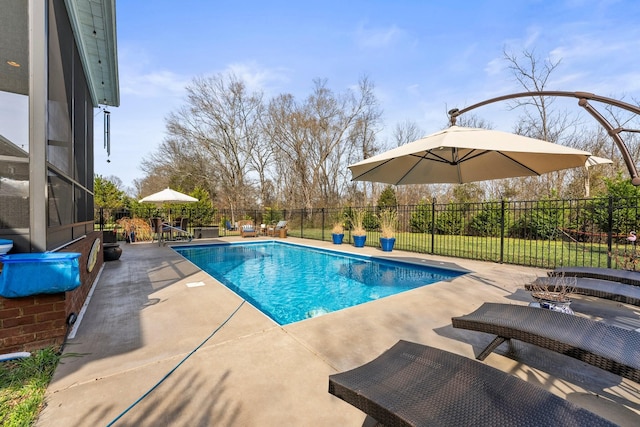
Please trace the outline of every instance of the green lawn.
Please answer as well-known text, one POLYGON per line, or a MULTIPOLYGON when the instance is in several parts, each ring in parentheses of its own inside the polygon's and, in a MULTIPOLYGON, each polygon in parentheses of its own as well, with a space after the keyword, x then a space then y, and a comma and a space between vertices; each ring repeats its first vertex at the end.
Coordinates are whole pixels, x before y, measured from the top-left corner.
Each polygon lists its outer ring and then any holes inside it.
MULTIPOLYGON (((396 236, 395 249, 446 256, 530 266, 545 268, 554 268, 558 266, 580 266, 607 267, 607 261, 608 255, 607 246, 603 244, 586 244, 556 240, 531 240, 512 238, 504 238, 502 249, 500 239, 496 237, 466 236, 454 235, 432 235, 428 233, 418 233, 398 232, 396 236)), ((314 228, 304 228, 302 234, 299 228, 289 228, 288 235, 295 237, 301 237, 318 240, 322 240, 323 236, 322 229, 314 228)), ((379 232, 368 232, 366 246, 379 247, 379 232)), ((324 229, 324 241, 331 241, 331 230, 324 229)), ((343 244, 352 244, 347 230, 343 244)), ((617 266, 614 258, 612 268, 623 267, 617 266)))
POLYGON ((31 426, 36 420, 42 405, 47 387, 52 377, 60 357, 58 353, 52 348, 47 348, 33 353, 31 357, 4 362, 0 362, 0 425, 4 427, 14 427, 31 426))

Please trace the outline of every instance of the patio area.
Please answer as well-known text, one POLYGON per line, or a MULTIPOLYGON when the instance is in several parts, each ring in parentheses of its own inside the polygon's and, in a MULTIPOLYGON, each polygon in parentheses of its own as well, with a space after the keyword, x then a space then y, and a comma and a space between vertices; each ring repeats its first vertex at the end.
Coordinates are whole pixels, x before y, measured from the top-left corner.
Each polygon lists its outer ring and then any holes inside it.
MULTIPOLYGON (((361 365, 375 358, 401 339, 426 344, 472 358, 494 338, 490 335, 452 328, 450 318, 470 313, 485 302, 525 304, 533 300, 523 286, 547 270, 394 251, 389 253, 370 247, 335 246, 327 242, 290 238, 286 241, 471 271, 466 275, 351 308, 284 326, 280 326, 168 247, 150 243, 121 244, 123 251, 120 260, 106 263, 83 316, 71 333, 64 350, 65 355, 47 391, 46 405, 36 425, 41 427, 63 425, 210 426, 302 426, 362 426, 365 414, 328 393, 328 375, 361 365), (133 404, 172 371, 165 380, 136 405, 133 404)), ((509 346, 504 345, 482 362, 538 385, 570 401, 625 427, 640 425, 640 385, 574 359, 516 341, 509 346)), ((640 329, 640 308, 596 298, 577 296, 572 304, 575 313, 629 329, 640 329)), ((249 240, 229 237, 216 239, 196 239, 191 244, 249 240)))

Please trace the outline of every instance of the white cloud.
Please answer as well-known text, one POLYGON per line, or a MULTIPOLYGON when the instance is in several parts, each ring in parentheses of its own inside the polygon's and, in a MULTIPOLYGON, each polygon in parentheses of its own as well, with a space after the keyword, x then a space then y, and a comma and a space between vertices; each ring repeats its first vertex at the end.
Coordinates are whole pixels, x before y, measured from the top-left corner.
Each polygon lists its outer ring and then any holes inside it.
POLYGON ((409 95, 413 97, 417 97, 421 96, 421 88, 419 84, 413 84, 406 87, 406 91, 409 95))
POLYGON ((541 31, 537 26, 527 27, 527 32, 526 37, 522 43, 524 48, 529 49, 535 47, 539 39, 541 31))
POLYGON ((373 28, 366 28, 364 24, 360 24, 355 33, 356 44, 361 48, 374 49, 386 48, 395 44, 405 37, 406 33, 404 30, 394 25, 389 27, 373 28))
POLYGON ((144 74, 134 75, 128 75, 125 79, 121 79, 120 91, 125 95, 134 95, 142 97, 151 98, 170 95, 176 96, 180 96, 184 93, 186 85, 189 83, 190 79, 185 76, 181 76, 170 71, 166 70, 159 70, 144 74))
POLYGON ((488 62, 485 67, 485 71, 488 76, 495 76, 499 74, 503 71, 505 63, 505 61, 503 57, 498 57, 500 58, 495 58, 488 62))
POLYGON ((182 96, 190 78, 173 72, 162 67, 156 67, 152 64, 146 51, 130 46, 119 47, 119 73, 120 91, 123 96, 130 95, 139 96, 145 98, 152 98, 168 96, 182 96))
POLYGON ((277 68, 271 69, 262 67, 252 61, 247 63, 235 63, 227 66, 225 73, 232 73, 246 84, 249 91, 261 91, 268 95, 274 91, 273 88, 289 81, 288 73, 286 69, 282 68, 277 68))

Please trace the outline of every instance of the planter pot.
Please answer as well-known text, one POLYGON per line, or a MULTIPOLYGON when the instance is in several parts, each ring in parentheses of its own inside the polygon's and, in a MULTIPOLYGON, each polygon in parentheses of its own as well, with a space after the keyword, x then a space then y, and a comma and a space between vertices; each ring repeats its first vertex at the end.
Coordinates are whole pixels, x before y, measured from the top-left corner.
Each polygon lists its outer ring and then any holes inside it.
POLYGON ((119 259, 122 253, 122 249, 119 246, 119 244, 105 244, 103 250, 104 250, 103 255, 104 262, 105 261, 114 261, 119 259))
POLYGON ((353 237, 352 235, 354 242, 354 246, 357 247, 364 247, 366 239, 366 235, 361 236, 355 235, 353 237))
POLYGON ((380 242, 382 250, 383 251, 387 252, 391 252, 394 246, 396 238, 386 238, 380 237, 380 242))
POLYGON ((332 234, 332 238, 333 244, 337 244, 338 245, 342 244, 344 236, 344 234, 334 234, 336 233, 332 234))

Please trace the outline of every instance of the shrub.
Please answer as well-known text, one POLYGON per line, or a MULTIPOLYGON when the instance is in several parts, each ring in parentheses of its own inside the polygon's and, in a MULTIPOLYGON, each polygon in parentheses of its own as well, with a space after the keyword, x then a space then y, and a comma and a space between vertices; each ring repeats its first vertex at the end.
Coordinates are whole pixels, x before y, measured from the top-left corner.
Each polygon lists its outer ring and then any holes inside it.
POLYGON ((432 208, 431 204, 428 204, 425 200, 421 200, 412 213, 410 219, 410 228, 412 232, 427 233, 431 231, 432 208))
POLYGON ((397 200, 395 192, 391 185, 387 185, 381 193, 378 199, 377 204, 378 209, 393 208, 397 207, 397 200))
POLYGON ((365 230, 377 230, 379 227, 379 221, 378 217, 374 213, 369 210, 365 210, 363 220, 363 226, 365 230))
POLYGON ((528 215, 524 215, 519 217, 510 228, 510 236, 528 239, 553 239, 559 236, 564 225, 564 218, 563 211, 558 205, 558 201, 543 200, 537 203, 535 206, 528 210, 528 215))
POLYGON ((469 227, 471 232, 476 235, 487 237, 498 237, 501 233, 501 220, 502 216, 501 211, 501 204, 498 202, 491 202, 489 203, 484 203, 480 212, 472 218, 469 227))
POLYGON ((131 232, 135 232, 135 239, 138 241, 148 241, 152 240, 153 236, 153 231, 149 222, 141 218, 135 218, 123 217, 117 221, 118 226, 121 228, 125 236, 125 237, 130 236, 131 232))
POLYGON ((450 202, 445 209, 445 210, 437 214, 435 222, 436 233, 443 234, 458 235, 463 233, 464 229, 464 218, 463 211, 459 210, 456 204, 450 202))

